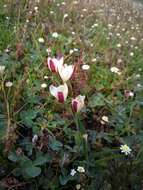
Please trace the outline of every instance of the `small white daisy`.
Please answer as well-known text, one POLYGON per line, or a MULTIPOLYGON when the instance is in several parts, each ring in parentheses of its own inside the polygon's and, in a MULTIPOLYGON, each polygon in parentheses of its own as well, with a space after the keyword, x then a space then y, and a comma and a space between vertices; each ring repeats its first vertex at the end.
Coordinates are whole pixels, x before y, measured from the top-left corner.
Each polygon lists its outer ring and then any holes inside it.
POLYGON ((85 171, 84 167, 80 166, 78 166, 77 171, 80 173, 84 173, 85 171))
POLYGON ((41 83, 41 88, 46 88, 47 86, 46 82, 45 84, 44 82, 42 85, 41 83))
POLYGON ((53 38, 58 38, 59 36, 60 35, 56 32, 52 33, 52 35, 53 38))
POLYGON ((129 146, 125 144, 126 145, 121 145, 120 147, 121 153, 125 153, 123 154, 127 155, 131 154, 131 150, 132 151, 129 146))
POLYGON ((90 66, 86 64, 84 65, 82 65, 82 70, 89 70, 90 68, 90 66))
POLYGON ((37 40, 41 43, 44 43, 44 38, 41 37, 37 40))
POLYGON ((77 190, 81 189, 81 185, 79 184, 77 184, 76 187, 77 190))
POLYGON ((8 87, 12 87, 13 83, 10 81, 9 81, 5 83, 5 86, 8 87))

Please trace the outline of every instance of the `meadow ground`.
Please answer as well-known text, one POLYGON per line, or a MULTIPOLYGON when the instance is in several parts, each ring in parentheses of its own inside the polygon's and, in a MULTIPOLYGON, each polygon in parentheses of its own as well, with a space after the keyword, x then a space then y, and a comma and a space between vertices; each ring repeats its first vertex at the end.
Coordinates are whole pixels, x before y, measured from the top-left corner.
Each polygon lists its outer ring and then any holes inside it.
POLYGON ((143 71, 143 16, 142 9, 133 5, 131 1, 125 0, 22 0, 0 0, 0 190, 80 190, 143 190, 143 184, 143 71))

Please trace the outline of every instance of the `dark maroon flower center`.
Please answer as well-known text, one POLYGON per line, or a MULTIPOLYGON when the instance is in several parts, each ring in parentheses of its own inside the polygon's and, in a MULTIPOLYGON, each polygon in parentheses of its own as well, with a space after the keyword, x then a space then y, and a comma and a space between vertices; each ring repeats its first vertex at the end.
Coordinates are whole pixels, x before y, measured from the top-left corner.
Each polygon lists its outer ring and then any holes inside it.
POLYGON ((63 92, 58 92, 58 101, 61 103, 65 102, 64 101, 64 97, 63 92))
POLYGON ((52 72, 56 72, 56 70, 54 62, 51 60, 49 62, 50 68, 52 72))
POLYGON ((77 112, 78 102, 77 101, 73 101, 72 106, 73 111, 76 112, 77 112))

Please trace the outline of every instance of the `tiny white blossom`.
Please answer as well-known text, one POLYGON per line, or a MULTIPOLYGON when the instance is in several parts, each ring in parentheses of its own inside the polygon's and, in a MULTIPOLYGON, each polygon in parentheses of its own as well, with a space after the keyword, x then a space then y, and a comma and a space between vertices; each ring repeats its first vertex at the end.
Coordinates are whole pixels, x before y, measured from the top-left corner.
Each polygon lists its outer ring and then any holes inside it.
POLYGON ((75 169, 72 169, 70 173, 71 176, 73 176, 77 173, 75 169))
POLYGON ((126 145, 121 145, 120 147, 121 153, 124 153, 125 155, 129 155, 131 152, 132 151, 129 146, 125 144, 126 145))
POLYGON ((102 120, 108 123, 109 122, 109 118, 106 116, 102 116, 102 120))
POLYGON ((85 140, 86 142, 88 138, 88 134, 83 134, 82 136, 85 140))
POLYGON ((95 62, 98 60, 95 58, 94 58, 90 61, 95 62))
POLYGON ((85 70, 89 70, 90 68, 90 66, 86 64, 84 65, 82 65, 82 69, 85 70))
POLYGON ((75 50, 73 51, 78 52, 78 49, 76 48, 73 49, 75 50))
POLYGON ((79 184, 77 184, 76 187, 77 190, 81 189, 81 185, 79 184))
POLYGON ((74 50, 72 49, 69 51, 70 55, 74 53, 74 50))
POLYGON ((117 44, 117 47, 120 48, 121 46, 121 44, 117 44))
POLYGON ((44 79, 48 79, 49 77, 48 76, 44 76, 44 79))
POLYGON ((112 73, 115 73, 119 75, 121 74, 120 70, 116 67, 111 67, 111 69, 110 69, 112 73))
POLYGON ((84 173, 85 171, 84 167, 80 166, 78 166, 77 171, 80 173, 84 173))
POLYGON ((41 88, 46 88, 47 86, 46 82, 45 84, 44 82, 42 85, 41 83, 41 88))
POLYGON ((32 139, 32 143, 35 143, 38 139, 38 135, 35 134, 32 139))
POLYGON ((66 15, 65 13, 63 17, 65 18, 69 17, 68 16, 67 12, 66 15))
POLYGON ((41 43, 44 43, 44 38, 41 37, 37 40, 41 43))
POLYGON ((130 56, 133 57, 134 55, 133 51, 132 53, 131 51, 130 56))
POLYGON ((5 67, 4 65, 0 65, 0 72, 2 75, 3 71, 4 73, 5 67))
POLYGON ((60 35, 56 32, 52 33, 52 35, 53 38, 58 38, 59 36, 60 35))
POLYGON ((13 83, 10 81, 9 81, 5 83, 5 86, 8 87, 12 87, 13 83))
POLYGON ((129 96, 132 97, 134 96, 134 93, 133 92, 129 92, 129 96))

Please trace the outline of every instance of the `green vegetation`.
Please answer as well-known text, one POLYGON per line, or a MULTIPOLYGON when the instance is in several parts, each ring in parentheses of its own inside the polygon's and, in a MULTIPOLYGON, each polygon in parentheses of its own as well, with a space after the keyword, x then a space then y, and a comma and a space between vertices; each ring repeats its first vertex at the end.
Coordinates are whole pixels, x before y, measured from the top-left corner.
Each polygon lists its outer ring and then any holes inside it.
POLYGON ((143 78, 143 15, 132 7, 125 1, 116 0, 91 2, 71 0, 64 1, 60 0, 23 0, 19 1, 13 0, 0 0, 0 143, 0 190, 67 190, 141 190, 143 186, 142 180, 143 172, 143 78))

